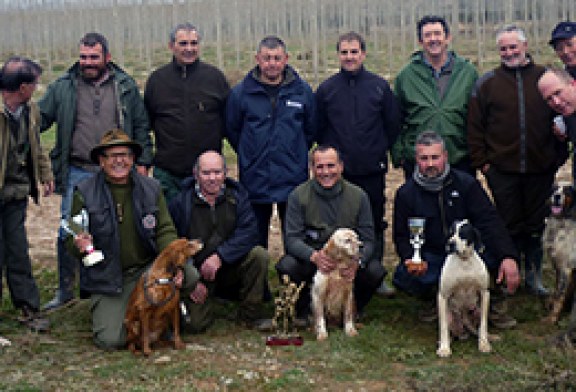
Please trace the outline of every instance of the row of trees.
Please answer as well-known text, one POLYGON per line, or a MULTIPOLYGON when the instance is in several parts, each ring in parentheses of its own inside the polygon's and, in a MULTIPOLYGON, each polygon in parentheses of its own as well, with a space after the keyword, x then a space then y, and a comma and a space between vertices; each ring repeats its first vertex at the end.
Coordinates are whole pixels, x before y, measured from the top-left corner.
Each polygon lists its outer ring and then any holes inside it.
POLYGON ((170 28, 181 21, 189 21, 197 25, 203 35, 206 55, 212 56, 218 66, 228 71, 246 69, 252 62, 255 45, 266 34, 276 34, 286 39, 300 69, 314 81, 326 72, 331 72, 336 65, 333 58, 334 40, 338 33, 352 29, 366 35, 370 52, 378 54, 379 60, 374 65, 382 74, 394 74, 417 45, 415 26, 418 19, 427 14, 437 14, 446 17, 452 27, 455 48, 471 59, 482 69, 490 64, 493 53, 494 30, 503 24, 516 23, 525 27, 532 43, 533 50, 542 51, 553 27, 560 20, 576 19, 576 1, 571 0, 288 0, 91 0, 2 0, 0 4, 0 23, 4 29, 0 49, 4 57, 13 53, 25 54, 42 61, 50 71, 61 61, 66 61, 76 56, 76 47, 79 37, 87 31, 101 31, 108 37, 115 60, 122 65, 132 62, 146 73, 167 59, 166 45, 170 28))

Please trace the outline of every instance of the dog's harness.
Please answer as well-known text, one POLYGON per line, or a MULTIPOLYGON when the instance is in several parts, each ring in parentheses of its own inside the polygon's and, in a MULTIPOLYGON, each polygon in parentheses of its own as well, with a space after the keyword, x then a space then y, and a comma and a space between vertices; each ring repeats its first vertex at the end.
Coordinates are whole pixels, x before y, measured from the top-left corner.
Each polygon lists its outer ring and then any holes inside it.
POLYGON ((149 304, 153 306, 158 307, 162 306, 169 302, 173 298, 176 293, 176 287, 174 281, 174 276, 167 278, 159 278, 147 284, 148 279, 148 275, 149 269, 144 272, 143 286, 144 296, 146 300, 149 304), (168 297, 164 299, 159 301, 155 301, 148 293, 148 288, 152 287, 157 285, 170 285, 171 291, 168 297))

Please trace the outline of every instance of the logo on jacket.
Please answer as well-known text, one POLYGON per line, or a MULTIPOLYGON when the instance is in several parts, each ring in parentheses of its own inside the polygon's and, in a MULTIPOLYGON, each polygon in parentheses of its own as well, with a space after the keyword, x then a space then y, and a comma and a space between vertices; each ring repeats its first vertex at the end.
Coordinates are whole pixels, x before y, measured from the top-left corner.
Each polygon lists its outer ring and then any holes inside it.
POLYGON ((142 218, 142 223, 144 228, 147 229, 152 229, 156 227, 156 217, 152 214, 148 214, 142 218))
POLYGON ((286 102, 286 106, 289 107, 294 107, 300 109, 304 106, 303 105, 302 103, 290 100, 287 100, 286 102))

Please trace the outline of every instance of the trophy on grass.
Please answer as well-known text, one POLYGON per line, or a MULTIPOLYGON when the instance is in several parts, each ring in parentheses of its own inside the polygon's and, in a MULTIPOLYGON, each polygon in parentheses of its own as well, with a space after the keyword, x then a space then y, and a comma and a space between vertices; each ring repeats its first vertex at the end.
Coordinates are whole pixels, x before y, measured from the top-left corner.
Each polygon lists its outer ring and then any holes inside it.
POLYGON ((282 278, 283 283, 280 288, 278 296, 275 300, 275 312, 272 323, 276 331, 276 335, 266 337, 266 345, 271 346, 279 346, 294 345, 299 346, 303 344, 303 338, 297 332, 295 324, 296 316, 295 307, 301 291, 304 286, 305 282, 302 282, 298 287, 294 282, 290 282, 288 275, 283 275, 282 278))
MULTIPOLYGON (((64 231, 75 238, 82 232, 88 233, 89 221, 88 212, 83 208, 78 215, 71 217, 71 222, 65 219, 62 219, 61 226, 64 231)), ((92 244, 89 244, 86 248, 86 255, 82 259, 83 264, 87 267, 92 266, 104 260, 103 254, 100 250, 96 250, 92 244)))
POLYGON ((408 222, 410 233, 410 243, 414 250, 413 256, 407 266, 409 272, 419 275, 425 272, 427 268, 427 263, 422 260, 421 249, 425 241, 424 238, 424 234, 425 218, 416 217, 408 218, 408 222))

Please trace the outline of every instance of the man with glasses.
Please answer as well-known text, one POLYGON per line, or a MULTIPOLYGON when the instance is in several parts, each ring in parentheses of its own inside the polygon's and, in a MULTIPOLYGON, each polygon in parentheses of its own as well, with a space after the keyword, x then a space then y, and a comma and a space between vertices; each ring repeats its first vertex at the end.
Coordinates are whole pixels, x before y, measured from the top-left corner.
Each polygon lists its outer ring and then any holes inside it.
MULTIPOLYGON (((147 167, 152 163, 152 142, 150 136, 148 119, 144 105, 135 81, 120 68, 112 62, 106 38, 98 33, 91 32, 86 34, 79 42, 79 59, 65 74, 49 85, 45 95, 41 98, 39 105, 42 116, 41 130, 45 131, 56 123, 56 144, 50 154, 56 185, 56 192, 62 194, 61 213, 63 220, 69 217, 73 189, 82 179, 92 176, 98 169, 98 165, 91 161, 89 154, 92 148, 97 145, 104 133, 111 128, 120 128, 144 149, 136 162, 137 170, 142 174, 147 174, 147 167)), ((75 262, 67 255, 63 245, 64 232, 60 230, 57 242, 59 285, 55 297, 43 307, 44 311, 56 309, 72 301, 76 269, 75 262)))
MULTIPOLYGON (((156 180, 139 174, 133 169, 134 163, 141 155, 143 150, 140 144, 133 141, 120 129, 111 129, 103 135, 100 143, 90 150, 90 158, 100 168, 94 175, 77 185, 73 197, 71 216, 76 216, 85 211, 89 223, 88 232, 83 231, 67 238, 67 249, 79 260, 87 254, 90 245, 103 253, 104 261, 88 266, 81 262, 81 290, 90 295, 93 337, 95 344, 102 349, 123 348, 126 342, 124 319, 129 298, 140 276, 154 260, 157 255, 177 237, 160 185, 156 180)), ((198 279, 198 271, 189 263, 185 263, 183 274, 176 274, 174 285, 185 290, 184 295, 190 295, 198 279)))
MULTIPOLYGON (((318 143, 335 146, 340 152, 344 167, 343 178, 361 188, 368 194, 372 211, 375 236, 375 249, 372 258, 382 261, 384 250, 384 231, 386 227, 384 217, 385 195, 385 176, 388 167, 387 154, 394 143, 398 134, 400 125, 400 113, 398 103, 387 82, 381 77, 365 69, 363 64, 366 57, 366 44, 362 36, 355 32, 349 32, 340 36, 336 47, 341 67, 340 72, 325 80, 318 88, 316 95, 319 123, 317 139, 318 143)), ((394 295, 394 290, 384 283, 379 292, 388 296, 394 295)))
POLYGON ((307 160, 307 153, 312 144, 316 129, 316 118, 314 97, 310 87, 287 62, 289 57, 284 43, 279 37, 269 36, 261 40, 256 56, 257 66, 251 70, 241 82, 234 87, 228 99, 226 111, 226 135, 237 154, 240 183, 246 188, 257 219, 260 246, 268 247, 268 232, 273 204, 277 206, 281 222, 284 222, 286 203, 289 193, 298 185, 308 179, 307 160))
POLYGON ((467 60, 459 56, 448 48, 452 38, 448 25, 444 18, 437 16, 425 16, 417 24, 418 39, 422 49, 413 55, 408 65, 403 68, 395 81, 395 92, 399 100, 403 117, 401 132, 392 151, 393 166, 403 168, 406 179, 411 178, 415 168, 414 145, 417 135, 425 130, 434 129, 441 133, 446 145, 451 166, 474 175, 474 170, 471 168, 466 141, 466 119, 470 94, 478 75, 473 65, 467 60))
POLYGON ((153 174, 160 182, 168 202, 181 190, 181 181, 192 173, 195 161, 202 152, 210 150, 221 152, 225 112, 225 102, 229 92, 229 86, 223 73, 215 67, 200 60, 200 47, 201 37, 196 27, 188 23, 178 25, 171 31, 169 47, 173 55, 172 61, 153 72, 146 83, 144 100, 154 134, 156 146, 153 174))

